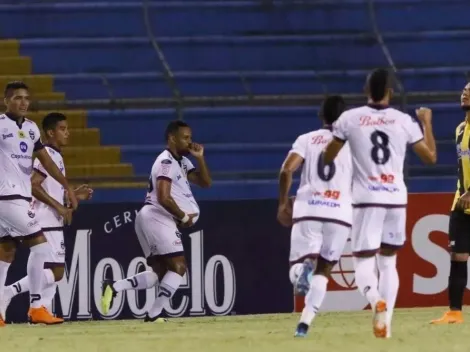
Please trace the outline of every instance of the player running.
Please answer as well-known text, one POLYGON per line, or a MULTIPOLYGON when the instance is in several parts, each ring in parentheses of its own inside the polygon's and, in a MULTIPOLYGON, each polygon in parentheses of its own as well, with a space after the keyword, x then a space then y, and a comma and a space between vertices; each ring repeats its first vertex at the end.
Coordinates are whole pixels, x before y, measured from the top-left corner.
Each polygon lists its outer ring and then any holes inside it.
POLYGON ((360 291, 368 300, 374 313, 373 328, 375 336, 383 338, 391 336, 391 322, 399 285, 399 280, 396 265, 396 254, 399 248, 403 246, 406 239, 405 227, 406 223, 407 190, 404 180, 403 169, 405 156, 408 144, 412 145, 414 151, 424 163, 432 164, 436 162, 436 146, 431 124, 432 114, 431 110, 422 107, 416 111, 424 131, 424 137, 419 125, 408 115, 388 106, 392 95, 392 77, 386 69, 376 69, 368 76, 367 83, 368 105, 345 111, 335 123, 333 131, 334 139, 328 144, 324 156, 324 162, 329 163, 336 159, 348 140, 352 154, 353 166, 353 186, 352 190, 353 204, 352 248, 354 257, 356 283, 360 291), (376 260, 380 279, 376 275, 376 260))
POLYGON ((192 133, 190 127, 183 121, 173 121, 167 126, 166 133, 167 149, 160 154, 153 165, 149 181, 148 191, 144 205, 137 215, 135 222, 135 230, 148 264, 153 270, 140 273, 132 277, 117 281, 106 280, 103 284, 102 309, 104 315, 108 313, 113 300, 117 293, 126 290, 134 290, 147 289, 158 285, 158 293, 155 301, 144 320, 146 322, 163 321, 160 317, 164 306, 169 302, 180 285, 187 268, 179 227, 186 228, 195 224, 199 217, 200 209, 191 191, 190 182, 201 187, 210 187, 212 181, 205 161, 203 146, 192 142, 192 133), (198 171, 193 165, 186 155, 193 155, 198 162, 198 171))
POLYGON ((25 118, 30 103, 28 86, 21 82, 14 82, 7 84, 4 93, 4 101, 7 108, 6 113, 0 116, 0 212, 0 327, 5 325, 6 304, 4 294, 4 287, 9 267, 15 256, 16 246, 19 240, 31 249, 27 265, 27 273, 30 285, 30 309, 28 313, 30 323, 52 323, 50 316, 42 306, 42 283, 44 262, 50 254, 51 248, 46 239, 33 209, 30 205, 32 199, 31 186, 32 161, 33 156, 37 157, 47 172, 69 192, 69 198, 73 209, 77 209, 77 201, 74 193, 63 174, 51 158, 41 142, 39 129, 33 121, 25 118))
MULTIPOLYGON (((73 211, 64 204, 65 195, 63 186, 50 176, 38 158, 33 163, 33 173, 31 178, 33 199, 32 207, 36 214, 45 236, 52 248, 44 264, 41 295, 42 299, 41 304, 45 309, 44 314, 49 316, 48 321, 52 324, 62 323, 63 319, 54 317, 50 312, 50 307, 57 288, 57 282, 61 280, 64 274, 65 262, 65 248, 63 230, 64 225, 70 225, 73 211)), ((42 127, 47 142, 45 149, 65 177, 65 167, 61 151, 62 147, 67 145, 69 134, 66 116, 60 113, 50 113, 43 118, 42 127)), ((25 276, 24 278, 5 288, 4 299, 7 307, 14 296, 29 291, 30 283, 29 277, 25 276)), ((75 190, 76 199, 83 200, 90 199, 93 191, 85 184, 75 190)))
POLYGON ((301 293, 306 293, 305 306, 295 333, 297 337, 305 337, 309 327, 320 307, 326 294, 328 280, 333 267, 339 259, 350 234, 352 216, 351 195, 352 162, 348 145, 342 149, 336 161, 326 165, 323 162, 322 154, 325 146, 333 137, 331 130, 333 124, 345 109, 344 100, 339 96, 331 96, 324 101, 320 114, 323 124, 321 129, 304 134, 298 137, 282 166, 280 174, 280 190, 278 214, 278 219, 283 225, 288 226, 293 223, 291 237, 290 262, 292 266, 290 276, 296 271, 299 273, 297 281, 293 283, 301 293), (303 164, 300 183, 292 210, 288 195, 292 182, 292 175, 303 164), (309 284, 308 277, 312 272, 315 258, 317 262, 315 272, 309 284))

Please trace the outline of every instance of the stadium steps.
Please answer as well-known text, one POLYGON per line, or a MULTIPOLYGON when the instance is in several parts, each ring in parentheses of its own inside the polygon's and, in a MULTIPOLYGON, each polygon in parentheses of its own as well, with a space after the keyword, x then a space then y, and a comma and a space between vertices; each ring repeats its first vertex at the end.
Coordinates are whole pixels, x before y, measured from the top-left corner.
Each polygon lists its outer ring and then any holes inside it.
MULTIPOLYGON (((65 161, 67 165, 67 172, 70 177, 80 177, 99 176, 103 177, 114 176, 129 176, 133 174, 132 165, 120 163, 120 154, 118 146, 113 148, 100 146, 100 131, 96 128, 87 128, 86 111, 67 110, 62 112, 67 115, 71 134, 70 139, 70 146, 65 148, 63 152, 65 161)), ((32 75, 32 58, 20 56, 20 43, 16 40, 0 40, 0 85, 5 86, 8 82, 19 80, 23 81, 30 87, 33 100, 48 101, 64 101, 66 97, 65 93, 54 91, 54 79, 52 75, 32 75)), ((34 121, 40 126, 42 118, 50 111, 29 112, 28 117, 34 121)))

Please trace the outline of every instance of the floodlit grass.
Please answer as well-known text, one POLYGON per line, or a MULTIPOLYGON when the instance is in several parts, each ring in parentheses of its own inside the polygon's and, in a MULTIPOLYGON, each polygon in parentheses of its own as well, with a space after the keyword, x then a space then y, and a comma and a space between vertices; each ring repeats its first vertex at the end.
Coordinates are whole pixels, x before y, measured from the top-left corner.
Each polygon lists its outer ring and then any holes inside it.
POLYGON ((165 324, 151 324, 136 320, 114 321, 96 321, 69 323, 57 326, 29 326, 24 324, 10 325, 0 330, 0 341, 1 351, 40 351, 120 352, 167 351, 208 352, 234 351, 241 352, 301 352, 305 351, 340 352, 379 352, 458 351, 470 351, 470 325, 466 323, 461 325, 435 326, 429 324, 429 320, 439 317, 445 308, 397 310, 394 317, 393 336, 390 340, 377 339, 372 335, 370 311, 346 313, 325 313, 318 316, 310 330, 308 337, 303 339, 294 338, 293 335, 299 314, 287 314, 173 319, 165 324))

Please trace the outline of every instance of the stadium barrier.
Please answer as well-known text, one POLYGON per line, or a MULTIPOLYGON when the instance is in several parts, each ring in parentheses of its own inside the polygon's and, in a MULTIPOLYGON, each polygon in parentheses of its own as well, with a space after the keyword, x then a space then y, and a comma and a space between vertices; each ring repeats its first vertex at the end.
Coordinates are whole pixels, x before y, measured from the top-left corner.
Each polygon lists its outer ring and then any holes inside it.
MULTIPOLYGON (((182 234, 189 265, 189 275, 185 276, 183 286, 166 309, 167 316, 185 316, 253 314, 300 311, 304 300, 298 297, 293 300, 292 289, 288 275, 289 229, 282 228, 275 220, 277 204, 275 200, 249 200, 243 201, 201 201, 201 217, 196 226, 182 234)), ((118 294, 111 310, 107 316, 102 313, 100 305, 101 283, 104 277, 118 279, 132 275, 145 269, 146 264, 134 233, 134 220, 141 203, 116 203, 112 204, 83 204, 76 212, 71 226, 66 230, 65 243, 67 250, 66 277, 60 282, 53 309, 55 313, 70 320, 113 319, 125 319, 142 318, 155 299, 155 288, 144 291, 130 291, 118 294)), ((449 260, 447 248, 448 209, 453 196, 449 194, 411 194, 410 198, 407 230, 408 240, 398 259, 401 283, 397 306, 402 307, 416 307, 445 305, 449 260)), ((323 310, 357 310, 367 308, 367 304, 355 287, 349 247, 347 248, 330 281, 323 310)), ((28 305, 28 296, 24 294, 14 298, 7 312, 8 321, 25 322, 28 305)), ((17 259, 10 268, 7 284, 11 284, 25 275, 28 251, 22 248, 17 253, 17 259)))

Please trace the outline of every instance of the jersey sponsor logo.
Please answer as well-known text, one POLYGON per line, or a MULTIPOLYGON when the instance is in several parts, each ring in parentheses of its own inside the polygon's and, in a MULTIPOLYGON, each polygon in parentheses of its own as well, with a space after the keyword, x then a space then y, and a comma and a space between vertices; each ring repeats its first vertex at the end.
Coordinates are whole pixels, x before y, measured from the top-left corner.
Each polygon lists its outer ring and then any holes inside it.
POLYGON ((20 131, 22 130, 18 131, 18 136, 20 139, 24 139, 25 138, 25 134, 24 131, 20 131))
POLYGON ((167 159, 163 159, 161 163, 162 167, 162 174, 164 175, 168 175, 170 170, 171 164, 172 164, 171 160, 167 159))
POLYGON ((20 150, 24 153, 26 153, 28 149, 28 147, 26 143, 24 142, 20 142, 19 147, 20 145, 20 150))
POLYGON ((336 202, 325 200, 309 200, 308 203, 309 205, 316 206, 324 206, 333 208, 337 208, 340 207, 340 204, 336 202))
POLYGON ((383 126, 395 124, 396 120, 394 119, 385 119, 387 118, 383 116, 377 117, 365 116, 361 116, 359 125, 362 126, 383 126))
POLYGON ((33 139, 33 142, 35 138, 35 134, 33 130, 29 130, 29 135, 32 141, 33 139))
POLYGON ((8 133, 10 134, 2 134, 3 140, 8 139, 6 138, 11 138, 13 137, 13 133, 8 133))
POLYGON ((374 191, 384 191, 392 193, 395 192, 399 192, 399 188, 396 186, 392 185, 388 186, 384 185, 380 184, 382 185, 369 185, 368 188, 369 190, 374 191))

